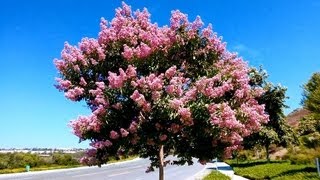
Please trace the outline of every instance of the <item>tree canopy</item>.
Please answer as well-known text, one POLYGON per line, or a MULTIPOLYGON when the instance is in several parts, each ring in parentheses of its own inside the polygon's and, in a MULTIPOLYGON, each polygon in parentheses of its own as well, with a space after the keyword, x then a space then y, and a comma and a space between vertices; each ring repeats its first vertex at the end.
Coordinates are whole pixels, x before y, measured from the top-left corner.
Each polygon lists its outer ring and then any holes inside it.
POLYGON ((264 89, 265 91, 262 96, 258 97, 259 104, 264 104, 266 113, 269 115, 269 122, 263 125, 260 131, 252 134, 250 136, 246 137, 244 142, 245 148, 251 148, 256 145, 259 145, 265 147, 267 154, 267 158, 269 161, 269 146, 272 144, 276 144, 285 146, 291 143, 297 142, 297 138, 292 130, 287 123, 285 119, 284 110, 287 106, 285 105, 286 93, 286 89, 280 85, 276 85, 276 86, 269 82, 267 82, 267 76, 266 72, 261 69, 259 70, 252 68, 250 75, 250 81, 252 86, 258 86, 264 89))
POLYGON ((131 7, 123 3, 122 8, 116 9, 115 18, 109 22, 102 18, 100 25, 101 29, 97 39, 84 37, 77 47, 66 43, 61 55, 61 59, 56 59, 55 64, 59 72, 56 87, 63 92, 67 98, 73 101, 85 101, 93 113, 88 116, 81 116, 69 123, 74 133, 81 141, 90 139, 92 147, 82 161, 90 165, 106 163, 110 157, 132 152, 138 154, 142 157, 149 157, 151 161, 151 166, 163 167, 163 159, 171 153, 178 156, 178 160, 174 164, 192 163, 192 157, 198 158, 201 164, 213 158, 228 155, 240 146, 244 137, 260 129, 261 124, 268 122, 268 116, 265 112, 264 106, 256 99, 265 92, 260 86, 250 86, 249 67, 241 58, 226 49, 226 45, 212 30, 212 26, 204 27, 199 16, 193 22, 189 22, 187 15, 182 13, 178 10, 172 12, 170 20, 170 26, 159 27, 156 23, 152 23, 147 9, 132 12, 131 7))
POLYGON ((312 133, 316 132, 320 132, 320 72, 315 72, 308 81, 303 87, 303 89, 304 89, 302 102, 303 106, 311 112, 311 114, 307 116, 302 119, 299 125, 299 133, 303 135, 312 133))

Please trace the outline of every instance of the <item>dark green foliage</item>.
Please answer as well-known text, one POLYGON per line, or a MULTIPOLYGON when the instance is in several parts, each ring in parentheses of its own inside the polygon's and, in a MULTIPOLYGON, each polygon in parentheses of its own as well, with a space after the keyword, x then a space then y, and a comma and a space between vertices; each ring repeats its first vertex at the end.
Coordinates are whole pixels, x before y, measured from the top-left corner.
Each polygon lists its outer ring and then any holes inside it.
POLYGON ((246 149, 250 149, 257 145, 265 147, 268 161, 269 159, 269 148, 271 144, 276 144, 284 146, 288 145, 288 144, 297 142, 297 138, 294 134, 292 130, 285 121, 284 108, 288 108, 285 104, 286 96, 286 90, 288 90, 280 85, 276 86, 266 81, 267 75, 260 67, 260 70, 254 69, 251 70, 250 77, 251 86, 255 86, 263 88, 265 92, 258 100, 260 104, 265 104, 265 111, 269 116, 269 122, 263 126, 260 131, 249 136, 244 139, 244 145, 246 149))
POLYGON ((306 108, 312 112, 316 113, 320 113, 320 73, 318 72, 316 73, 314 73, 308 82, 303 86, 304 90, 303 96, 302 103, 306 108))
POLYGON ((316 132, 320 132, 320 73, 319 72, 315 73, 314 73, 307 83, 303 86, 303 90, 304 88, 302 103, 304 107, 310 111, 311 111, 311 114, 306 117, 302 119, 299 125, 299 133, 303 135, 316 132))

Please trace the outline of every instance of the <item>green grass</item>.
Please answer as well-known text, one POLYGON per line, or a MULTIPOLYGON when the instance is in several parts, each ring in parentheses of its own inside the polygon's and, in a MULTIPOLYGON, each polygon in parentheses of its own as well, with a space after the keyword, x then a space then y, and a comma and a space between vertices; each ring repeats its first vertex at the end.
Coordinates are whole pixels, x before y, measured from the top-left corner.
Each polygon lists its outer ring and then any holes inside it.
POLYGON ((228 180, 232 179, 230 177, 223 174, 217 171, 212 171, 209 175, 204 178, 203 180, 228 180))
POLYGON ((315 179, 319 180, 320 178, 317 173, 317 169, 316 169, 315 165, 303 165, 291 164, 287 161, 272 161, 268 163, 264 161, 242 162, 238 164, 233 161, 227 161, 233 168, 236 174, 244 177, 250 179, 256 180, 260 179, 291 180, 296 180, 315 179))

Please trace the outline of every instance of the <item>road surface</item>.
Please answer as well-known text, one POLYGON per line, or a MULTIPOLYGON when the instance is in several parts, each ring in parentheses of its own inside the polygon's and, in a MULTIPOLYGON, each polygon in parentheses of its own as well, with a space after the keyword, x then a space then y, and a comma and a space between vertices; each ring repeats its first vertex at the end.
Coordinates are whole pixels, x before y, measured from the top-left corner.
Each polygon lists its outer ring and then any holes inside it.
MULTIPOLYGON (((47 179, 62 180, 151 180, 158 179, 158 168, 153 172, 145 173, 150 161, 146 159, 141 159, 139 158, 131 161, 112 164, 100 167, 84 167, 68 169, 58 170, 53 170, 37 172, 28 172, 24 173, 10 174, 0 175, 0 180, 4 179, 35 180, 43 180, 47 179)), ((184 166, 168 165, 165 169, 165 180, 191 180, 198 179, 199 175, 206 167, 198 163, 194 160, 195 163, 191 166, 185 165, 184 166)))

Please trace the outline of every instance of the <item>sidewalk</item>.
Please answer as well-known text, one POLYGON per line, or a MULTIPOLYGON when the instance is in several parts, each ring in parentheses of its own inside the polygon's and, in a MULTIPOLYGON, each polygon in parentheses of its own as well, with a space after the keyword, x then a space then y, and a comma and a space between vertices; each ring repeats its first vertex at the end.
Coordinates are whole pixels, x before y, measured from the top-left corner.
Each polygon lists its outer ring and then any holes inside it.
POLYGON ((211 163, 207 163, 205 169, 200 172, 193 177, 193 179, 197 180, 201 180, 202 179, 213 171, 215 171, 217 170, 223 174, 227 175, 228 176, 233 180, 249 180, 245 178, 234 174, 234 172, 231 166, 224 162, 209 162, 211 163))
POLYGON ((209 163, 214 165, 213 166, 213 167, 217 167, 218 171, 230 177, 231 177, 232 180, 249 180, 245 178, 234 174, 234 172, 231 166, 224 162, 216 162, 214 163, 209 163))

